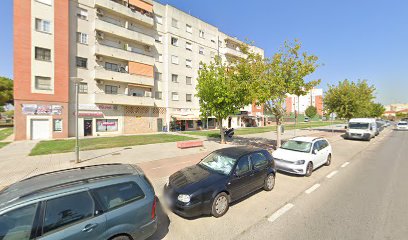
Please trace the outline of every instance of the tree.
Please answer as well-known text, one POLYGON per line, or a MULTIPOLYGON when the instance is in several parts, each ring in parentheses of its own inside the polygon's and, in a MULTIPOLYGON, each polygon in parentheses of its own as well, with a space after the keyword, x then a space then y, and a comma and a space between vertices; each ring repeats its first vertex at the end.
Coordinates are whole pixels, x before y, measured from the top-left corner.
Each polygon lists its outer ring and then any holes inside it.
MULTIPOLYGON (((199 71, 199 75, 197 79, 197 84, 196 88, 197 92, 196 96, 199 98, 200 109, 201 113, 207 116, 214 116, 221 125, 222 126, 222 120, 226 118, 230 115, 234 114, 246 105, 250 99, 246 85, 238 81, 239 78, 234 75, 233 71, 229 70, 227 66, 223 63, 219 57, 216 57, 214 62, 211 62, 209 65, 203 64, 203 68, 199 71)), ((220 126, 221 143, 225 143, 225 136, 222 128, 220 126)))
POLYGON ((278 53, 274 54, 273 58, 267 61, 266 71, 264 71, 262 76, 257 79, 253 88, 257 97, 260 102, 265 102, 265 106, 266 110, 272 112, 276 119, 277 129, 277 147, 280 147, 281 143, 281 127, 284 115, 285 115, 285 105, 287 94, 304 95, 311 89, 320 83, 320 80, 315 80, 306 82, 304 78, 313 73, 318 66, 317 63, 318 58, 314 55, 310 55, 305 52, 300 53, 301 45, 297 40, 293 44, 285 42, 283 46, 278 53))
POLYGON ((310 119, 314 118, 317 114, 317 110, 316 107, 312 106, 309 106, 305 111, 306 116, 310 118, 310 119))
POLYGON ((375 86, 369 86, 366 80, 359 80, 355 83, 356 82, 350 82, 348 79, 339 82, 338 85, 328 85, 329 89, 325 93, 324 101, 325 107, 328 113, 336 113, 338 118, 344 118, 348 120, 352 118, 361 117, 367 117, 371 115, 370 110, 371 112, 372 101, 374 98, 375 86))
POLYGON ((372 103, 370 109, 370 117, 377 118, 381 117, 384 113, 386 109, 385 108, 382 104, 378 103, 372 103))
POLYGON ((13 103, 13 82, 11 79, 4 77, 0 77, 0 106, 2 106, 6 104, 7 103, 13 103))

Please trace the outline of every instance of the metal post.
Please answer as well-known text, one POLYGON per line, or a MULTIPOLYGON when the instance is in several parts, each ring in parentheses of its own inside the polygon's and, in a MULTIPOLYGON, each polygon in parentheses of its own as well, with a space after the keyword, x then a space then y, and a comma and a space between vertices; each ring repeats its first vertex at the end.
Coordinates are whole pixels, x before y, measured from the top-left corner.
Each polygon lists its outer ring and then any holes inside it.
POLYGON ((76 137, 75 150, 76 156, 75 163, 79 163, 80 159, 79 158, 79 133, 78 124, 78 120, 79 98, 79 83, 77 82, 75 82, 75 119, 75 127, 76 137))

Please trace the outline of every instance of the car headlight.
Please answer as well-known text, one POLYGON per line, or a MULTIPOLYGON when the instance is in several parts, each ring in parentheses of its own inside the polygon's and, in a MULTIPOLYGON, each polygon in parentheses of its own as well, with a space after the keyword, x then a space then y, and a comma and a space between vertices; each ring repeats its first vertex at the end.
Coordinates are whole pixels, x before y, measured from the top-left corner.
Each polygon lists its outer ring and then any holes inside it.
POLYGON ((190 196, 186 194, 179 194, 177 199, 181 202, 186 203, 190 202, 190 196))
POLYGON ((305 160, 299 160, 294 163, 296 165, 301 165, 305 163, 305 160))

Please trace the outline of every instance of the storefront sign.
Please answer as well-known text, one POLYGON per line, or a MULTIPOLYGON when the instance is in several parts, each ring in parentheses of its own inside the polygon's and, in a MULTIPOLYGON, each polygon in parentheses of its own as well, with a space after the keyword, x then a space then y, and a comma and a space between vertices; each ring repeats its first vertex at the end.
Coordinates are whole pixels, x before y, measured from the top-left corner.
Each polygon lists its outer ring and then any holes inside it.
POLYGON ((117 110, 117 106, 105 104, 101 104, 95 105, 97 104, 79 104, 79 110, 100 111, 98 110, 117 110))
POLYGON ((100 108, 98 109, 103 110, 116 110, 117 108, 116 106, 110 105, 103 105, 101 104, 97 106, 100 108))
MULTIPOLYGON (((81 117, 103 117, 103 113, 101 112, 79 112, 78 116, 81 117)), ((74 114, 75 116, 75 113, 74 114)))
POLYGON ((62 106, 60 105, 52 105, 52 114, 55 115, 61 115, 62 113, 62 106))
POLYGON ((116 122, 102 122, 102 126, 115 126, 116 124, 116 122))
POLYGON ((22 104, 22 110, 23 114, 30 115, 34 115, 36 111, 37 107, 37 105, 35 104, 22 104))
POLYGON ((22 104, 22 110, 23 114, 28 115, 61 115, 62 113, 62 106, 60 105, 47 105, 27 104, 22 104))

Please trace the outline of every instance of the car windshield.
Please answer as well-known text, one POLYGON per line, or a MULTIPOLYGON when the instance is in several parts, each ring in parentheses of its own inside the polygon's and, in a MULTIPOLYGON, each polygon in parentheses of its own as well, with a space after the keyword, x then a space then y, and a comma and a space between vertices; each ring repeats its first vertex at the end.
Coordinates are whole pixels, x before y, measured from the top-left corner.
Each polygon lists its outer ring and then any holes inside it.
POLYGON ((290 140, 283 144, 281 148, 283 149, 295 151, 304 152, 310 152, 311 146, 312 145, 310 142, 296 141, 294 140, 290 140))
POLYGON ((408 125, 408 123, 404 122, 399 122, 401 123, 397 123, 399 124, 397 125, 404 126, 408 125))
POLYGON ((204 158, 199 164, 199 165, 216 172, 220 173, 224 175, 229 175, 236 161, 236 159, 223 155, 220 154, 216 152, 213 152, 204 158))
POLYGON ((349 123, 349 129, 368 129, 369 125, 368 123, 349 123))

